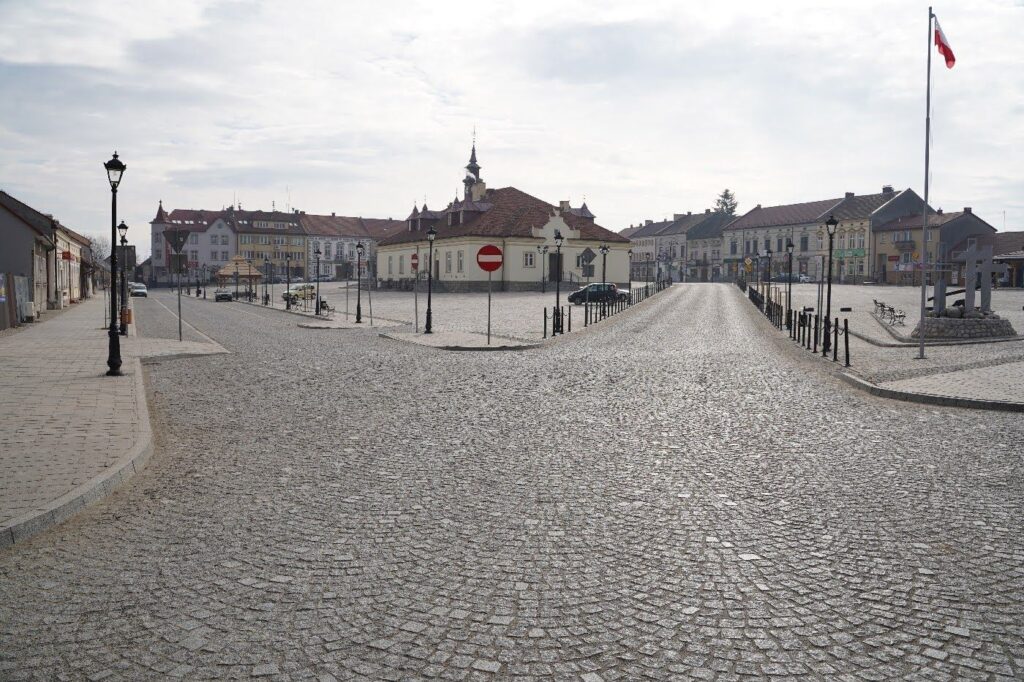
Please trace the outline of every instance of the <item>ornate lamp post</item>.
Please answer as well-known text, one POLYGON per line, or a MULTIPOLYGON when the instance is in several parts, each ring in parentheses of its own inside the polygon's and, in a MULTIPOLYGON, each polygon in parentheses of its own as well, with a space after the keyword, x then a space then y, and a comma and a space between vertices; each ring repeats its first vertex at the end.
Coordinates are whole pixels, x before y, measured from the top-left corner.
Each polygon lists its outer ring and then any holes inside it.
MULTIPOLYGON (((361 323, 361 269, 362 257, 366 247, 359 241, 356 246, 357 256, 357 292, 356 323, 361 323)), ((428 321, 429 319, 429 303, 428 305, 428 321)))
MULTIPOLYGON (((108 331, 109 342, 108 347, 107 376, 118 376, 122 375, 120 368, 122 364, 116 316, 117 316, 116 275, 117 264, 116 249, 112 247, 111 260, 111 278, 110 327, 108 331)), ((119 160, 118 155, 115 151, 112 159, 104 164, 112 194, 111 245, 115 245, 117 241, 116 229, 117 219, 117 190, 123 174, 126 168, 125 164, 119 160)))
POLYGON ((290 252, 286 252, 286 290, 285 294, 286 306, 286 310, 291 310, 290 282, 290 252))
POLYGON ((602 244, 599 248, 599 250, 602 255, 602 285, 606 285, 606 263, 607 255, 610 249, 607 244, 602 244))
POLYGON ((126 269, 127 257, 126 248, 127 242, 126 235, 128 227, 122 219, 117 229, 120 236, 121 254, 122 258, 121 269, 121 316, 119 333, 123 336, 127 336, 127 298, 126 269))
POLYGON ((826 226, 829 239, 827 282, 826 307, 826 314, 824 328, 823 351, 826 354, 830 349, 831 345, 830 336, 831 306, 832 267, 833 249, 833 242, 838 222, 831 213, 829 217, 826 221, 826 226))
POLYGON ((546 255, 547 255, 549 248, 547 245, 538 245, 537 249, 541 263, 541 277, 542 293, 546 293, 545 268, 546 255))
POLYGON ((766 281, 768 282, 770 292, 770 283, 772 279, 772 258, 773 252, 770 246, 766 249, 766 253, 768 260, 768 265, 766 281))
POLYGON ((787 325, 792 328, 791 312, 792 308, 791 304, 792 288, 793 260, 794 245, 791 240, 787 240, 786 249, 788 256, 787 300, 787 325))
POLYGON ((436 237, 437 233, 433 226, 427 231, 428 249, 428 297, 424 333, 428 334, 432 333, 432 309, 431 305, 432 289, 432 277, 434 266, 432 251, 433 243, 436 237))
MULTIPOLYGON (((556 248, 556 260, 558 269, 556 279, 556 303, 554 312, 558 320, 558 331, 561 332, 560 297, 560 282, 562 275, 562 267, 561 250, 563 243, 563 237, 559 230, 555 230, 554 237, 556 248)), ((552 333, 555 334, 554 325, 555 317, 553 317, 552 333)))
POLYGON ((319 291, 320 287, 320 258, 322 253, 318 242, 315 247, 314 254, 316 261, 316 290, 315 315, 320 316, 320 295, 319 291))

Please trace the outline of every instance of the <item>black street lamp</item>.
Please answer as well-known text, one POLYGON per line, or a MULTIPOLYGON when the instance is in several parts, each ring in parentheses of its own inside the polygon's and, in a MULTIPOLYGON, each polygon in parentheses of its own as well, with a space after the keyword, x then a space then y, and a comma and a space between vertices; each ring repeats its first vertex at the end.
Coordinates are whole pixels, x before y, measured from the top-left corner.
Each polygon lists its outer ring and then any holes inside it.
POLYGON ((629 275, 628 273, 629 281, 629 291, 632 292, 632 274, 633 254, 633 250, 629 249, 627 252, 629 260, 629 275))
POLYGON ((756 283, 759 289, 761 281, 761 273, 762 269, 761 260, 762 257, 759 251, 755 251, 756 270, 757 272, 756 283))
POLYGON ((432 255, 432 247, 437 234, 435 229, 432 225, 427 232, 428 248, 428 297, 424 333, 428 334, 432 333, 432 309, 431 305, 432 289, 432 276, 434 267, 434 263, 432 255))
POLYGON ((320 258, 322 254, 319 244, 317 243, 315 247, 314 254, 316 261, 316 292, 315 315, 320 316, 320 258))
POLYGON ((268 304, 269 300, 267 292, 268 281, 270 277, 269 272, 269 268, 270 262, 269 258, 265 254, 264 259, 264 289, 263 293, 264 305, 268 304))
MULTIPOLYGON (((361 267, 362 257, 366 247, 359 241, 356 246, 357 256, 357 296, 356 319, 356 324, 361 323, 361 267)), ((428 305, 428 321, 429 319, 429 303, 428 305)))
POLYGON ((547 245, 538 245, 537 248, 538 253, 541 260, 541 277, 542 293, 546 293, 545 268, 546 255, 547 255, 549 248, 547 245))
POLYGON ((123 336, 127 336, 127 323, 126 319, 128 306, 127 301, 126 269, 127 257, 126 247, 127 243, 126 235, 128 228, 123 219, 118 226, 118 232, 120 236, 121 254, 122 258, 121 269, 121 316, 119 333, 123 336))
MULTIPOLYGON (((108 349, 108 370, 105 375, 112 376, 122 376, 120 369, 122 363, 117 323, 117 304, 116 273, 117 265, 116 248, 112 248, 111 259, 111 278, 110 327, 108 331, 109 342, 108 349)), ((126 166, 118 157, 118 153, 114 152, 112 159, 104 164, 112 194, 111 244, 115 245, 117 241, 117 190, 126 166)))
POLYGON ((290 275, 290 251, 286 255, 286 290, 285 294, 286 306, 286 311, 291 309, 290 275))
POLYGON ((767 275, 766 279, 769 284, 769 293, 770 291, 770 284, 772 277, 772 259, 773 251, 769 246, 766 250, 768 260, 768 264, 767 275))
MULTIPOLYGON (((556 247, 556 261, 557 265, 556 288, 556 303, 554 312, 558 320, 558 332, 561 333, 560 297, 560 283, 562 276, 562 267, 561 250, 563 243, 563 237, 558 229, 554 231, 554 239, 556 247)), ((554 323, 555 317, 553 316, 552 333, 555 334, 554 323)))
POLYGON ((824 354, 831 348, 829 329, 831 318, 831 295, 832 273, 833 242, 838 222, 831 213, 829 217, 826 221, 826 226, 829 239, 829 254, 827 278, 826 311, 824 330, 823 349, 824 354))
POLYGON ((792 308, 791 304, 792 290, 793 259, 794 245, 791 240, 787 240, 786 249, 788 256, 787 298, 787 324, 790 329, 792 327, 791 312, 792 308))
POLYGON ((607 255, 610 249, 606 244, 603 244, 598 248, 602 255, 602 285, 606 285, 606 263, 607 255))

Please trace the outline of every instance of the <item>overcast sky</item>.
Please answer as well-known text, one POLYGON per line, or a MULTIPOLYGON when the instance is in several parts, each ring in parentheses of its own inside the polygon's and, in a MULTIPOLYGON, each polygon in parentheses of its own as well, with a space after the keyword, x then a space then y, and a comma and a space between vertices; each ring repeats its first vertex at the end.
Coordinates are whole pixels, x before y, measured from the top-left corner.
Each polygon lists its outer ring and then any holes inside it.
MULTIPOLYGON (((880 191, 883 183, 923 191, 927 3, 885 0, 753 2, 479 2, 197 1, 0 0, 0 188, 87 235, 109 234, 109 191, 102 165, 116 148, 128 167, 119 194, 120 214, 148 254, 149 225, 160 198, 167 208, 222 208, 237 199, 245 209, 295 208, 315 213, 404 218, 415 203, 440 208, 460 189, 475 125, 482 176, 490 187, 514 186, 548 201, 585 199, 601 224, 616 231, 640 220, 705 209, 725 186, 736 192, 740 209, 880 191)), ((968 205, 999 230, 1024 229, 1024 0, 958 0, 934 8, 959 61, 950 71, 933 51, 932 205, 952 211, 968 205)))

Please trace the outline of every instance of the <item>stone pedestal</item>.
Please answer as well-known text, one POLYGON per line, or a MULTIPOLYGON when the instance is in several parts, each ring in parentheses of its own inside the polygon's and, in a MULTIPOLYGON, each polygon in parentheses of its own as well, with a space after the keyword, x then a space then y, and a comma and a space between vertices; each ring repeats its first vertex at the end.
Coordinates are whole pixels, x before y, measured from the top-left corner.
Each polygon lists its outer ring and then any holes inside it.
MULTIPOLYGON (((1009 320, 1003 319, 993 314, 984 316, 976 312, 965 318, 945 317, 924 317, 925 339, 965 340, 1010 337, 1018 335, 1009 320)), ((911 333, 912 338, 919 338, 921 326, 920 323, 911 333)))

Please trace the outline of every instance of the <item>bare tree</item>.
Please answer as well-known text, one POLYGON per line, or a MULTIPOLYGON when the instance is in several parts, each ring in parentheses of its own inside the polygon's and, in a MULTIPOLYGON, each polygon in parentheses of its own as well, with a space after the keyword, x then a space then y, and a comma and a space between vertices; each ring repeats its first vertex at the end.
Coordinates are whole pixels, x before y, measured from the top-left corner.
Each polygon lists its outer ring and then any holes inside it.
POLYGON ((101 261, 106 259, 110 254, 110 245, 109 240, 105 237, 90 237, 90 246, 94 260, 101 261))

